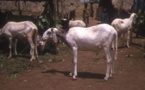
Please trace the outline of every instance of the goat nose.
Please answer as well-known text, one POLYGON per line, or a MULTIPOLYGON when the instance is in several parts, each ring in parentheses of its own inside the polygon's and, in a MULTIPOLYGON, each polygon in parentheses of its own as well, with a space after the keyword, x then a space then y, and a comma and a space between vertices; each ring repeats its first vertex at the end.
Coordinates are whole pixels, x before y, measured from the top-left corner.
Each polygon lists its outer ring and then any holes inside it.
POLYGON ((44 46, 46 44, 42 41, 41 41, 38 43, 42 46, 44 46))

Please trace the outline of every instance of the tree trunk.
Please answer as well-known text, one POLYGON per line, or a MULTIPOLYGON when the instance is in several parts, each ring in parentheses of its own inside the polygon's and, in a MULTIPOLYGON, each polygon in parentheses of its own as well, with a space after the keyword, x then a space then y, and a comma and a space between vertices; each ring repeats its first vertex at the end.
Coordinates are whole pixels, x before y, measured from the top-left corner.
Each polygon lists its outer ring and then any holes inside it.
POLYGON ((120 5, 118 9, 118 17, 122 16, 121 15, 123 4, 123 0, 120 0, 120 5))

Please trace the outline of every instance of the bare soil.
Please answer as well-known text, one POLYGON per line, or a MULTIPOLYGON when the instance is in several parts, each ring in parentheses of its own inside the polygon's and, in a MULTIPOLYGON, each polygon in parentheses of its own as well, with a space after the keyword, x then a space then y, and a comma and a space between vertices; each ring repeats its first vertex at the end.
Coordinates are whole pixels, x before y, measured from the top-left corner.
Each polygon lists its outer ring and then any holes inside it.
MULTIPOLYGON (((145 61, 144 54, 143 50, 141 46, 144 40, 144 38, 133 38, 133 42, 130 47, 131 48, 123 47, 118 49, 118 58, 115 62, 115 74, 113 78, 106 82, 104 79, 105 74, 106 70, 106 61, 105 56, 103 51, 99 52, 99 53, 98 57, 94 52, 83 51, 79 51, 78 54, 78 75, 77 80, 72 80, 72 77, 69 77, 69 73, 72 67, 72 55, 71 50, 68 50, 68 55, 62 58, 65 60, 58 62, 46 62, 46 63, 41 65, 41 66, 26 70, 20 73, 19 74, 16 78, 12 79, 7 79, 6 74, 1 72, 0 77, 0 90, 145 90, 145 61)), ((96 24, 96 20, 90 18, 90 26, 96 24)), ((81 10, 79 6, 78 11, 81 10)))

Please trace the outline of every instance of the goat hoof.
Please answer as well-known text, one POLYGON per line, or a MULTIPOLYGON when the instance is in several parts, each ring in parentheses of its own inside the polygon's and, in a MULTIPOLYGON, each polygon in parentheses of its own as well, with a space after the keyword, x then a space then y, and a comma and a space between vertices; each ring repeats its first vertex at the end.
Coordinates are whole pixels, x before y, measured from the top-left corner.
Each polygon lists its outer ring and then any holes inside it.
POLYGON ((110 78, 113 78, 113 75, 110 75, 110 78))
POLYGON ((8 59, 11 59, 11 56, 9 56, 8 59))
POLYGON ((33 60, 34 59, 30 59, 31 63, 33 60))
POLYGON ((73 79, 74 80, 76 80, 76 76, 74 74, 73 79))
POLYGON ((31 58, 30 61, 33 62, 31 61, 35 60, 35 58, 31 58))
POLYGON ((108 81, 108 77, 105 77, 104 80, 107 81, 108 81))
POLYGON ((72 72, 71 74, 70 72, 69 76, 73 76, 72 72))

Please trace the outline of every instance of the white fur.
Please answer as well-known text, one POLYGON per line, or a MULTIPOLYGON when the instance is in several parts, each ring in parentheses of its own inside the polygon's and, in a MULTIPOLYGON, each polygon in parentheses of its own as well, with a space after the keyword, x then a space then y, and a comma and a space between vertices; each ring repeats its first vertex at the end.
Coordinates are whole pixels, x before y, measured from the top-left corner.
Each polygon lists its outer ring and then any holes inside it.
POLYGON ((127 46, 129 47, 130 33, 133 26, 132 26, 134 22, 135 24, 137 15, 134 13, 132 13, 129 18, 123 19, 118 18, 114 20, 113 21, 111 24, 117 31, 119 36, 122 34, 123 34, 123 38, 125 38, 125 33, 127 33, 127 38, 126 36, 127 40, 127 46))
POLYGON ((13 42, 15 46, 14 45, 15 54, 17 54, 16 47, 16 43, 17 39, 25 38, 27 39, 29 43, 31 48, 30 52, 31 56, 31 60, 30 58, 31 61, 36 59, 38 58, 37 45, 37 38, 38 30, 35 24, 30 21, 14 22, 10 21, 12 22, 8 22, 0 31, 0 34, 2 34, 6 36, 9 40, 10 44, 9 45, 10 52, 9 53, 9 58, 13 57, 12 56, 12 48, 13 42), (14 39, 14 42, 13 41, 14 39))

